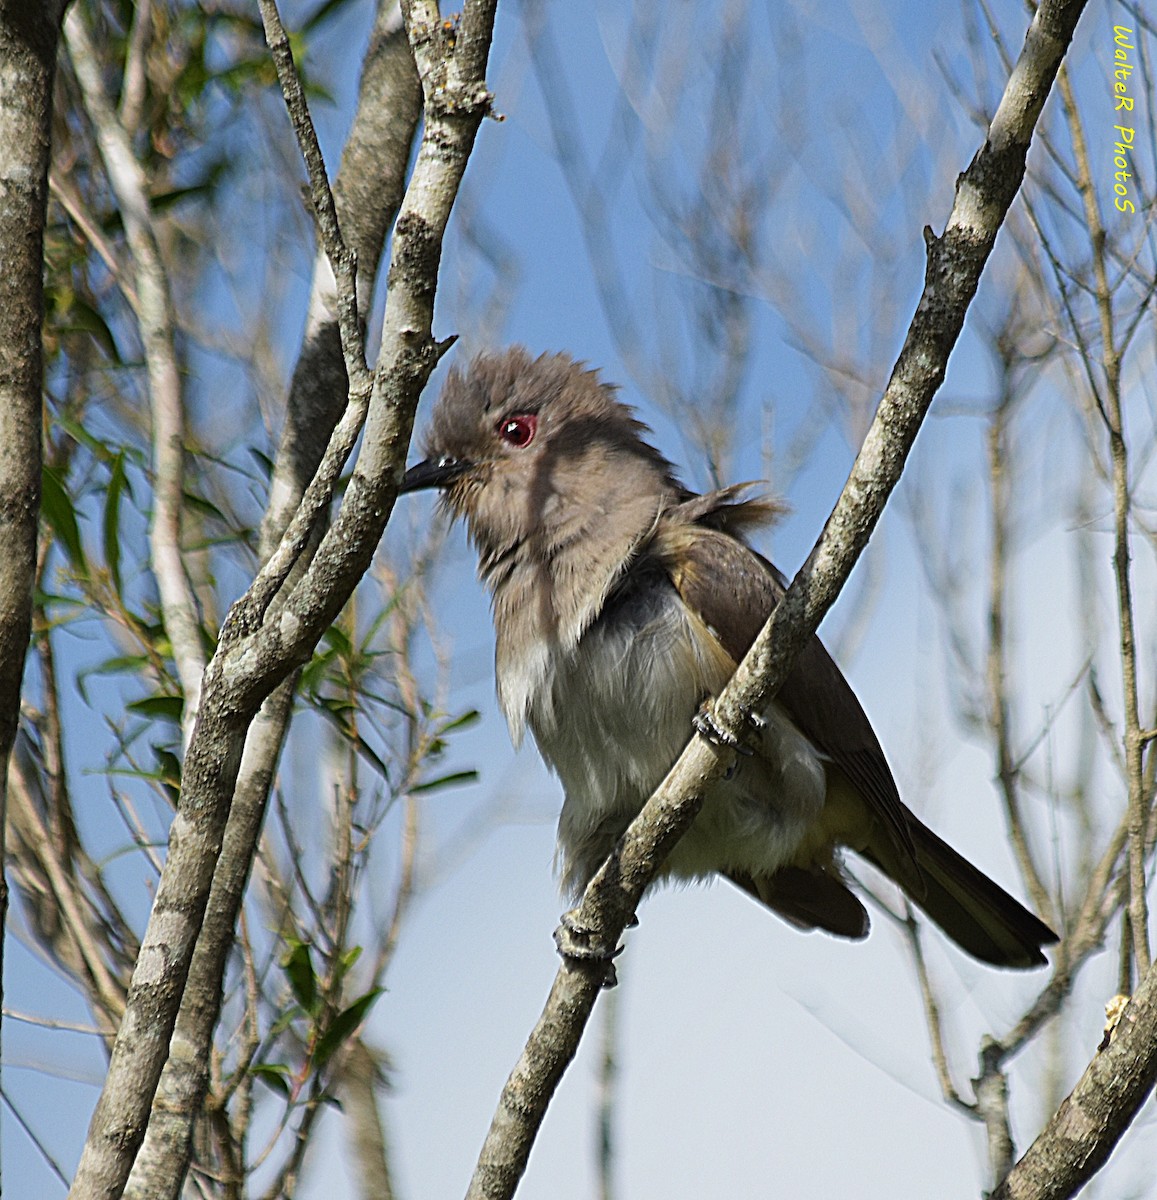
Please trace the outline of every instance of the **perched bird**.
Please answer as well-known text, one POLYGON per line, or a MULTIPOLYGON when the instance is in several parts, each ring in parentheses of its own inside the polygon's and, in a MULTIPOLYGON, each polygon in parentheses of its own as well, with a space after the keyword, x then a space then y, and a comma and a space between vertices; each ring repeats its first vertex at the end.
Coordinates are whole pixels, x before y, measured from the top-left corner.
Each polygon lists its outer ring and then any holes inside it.
MULTIPOLYGON (((452 371, 434 411, 424 446, 427 458, 407 471, 401 489, 440 488, 451 513, 464 517, 493 600, 498 697, 516 744, 528 726, 546 760, 566 790, 557 833, 563 883, 575 893, 585 886, 690 739, 696 712, 726 684, 785 589, 780 573, 745 542, 743 533, 773 516, 775 505, 742 496, 745 484, 699 495, 680 484, 670 463, 645 440, 647 430, 596 374, 562 353, 535 357, 514 347, 452 371)), ((841 869, 840 850, 846 846, 880 868, 965 951, 996 966, 1026 968, 1046 963, 1040 947, 1058 940, 1046 925, 926 827, 902 802, 882 749, 854 692, 819 640, 813 636, 776 699, 759 715, 732 772, 709 789, 700 812, 665 864, 664 875, 697 879, 720 874, 794 925, 858 939, 868 934, 869 917, 841 869)))

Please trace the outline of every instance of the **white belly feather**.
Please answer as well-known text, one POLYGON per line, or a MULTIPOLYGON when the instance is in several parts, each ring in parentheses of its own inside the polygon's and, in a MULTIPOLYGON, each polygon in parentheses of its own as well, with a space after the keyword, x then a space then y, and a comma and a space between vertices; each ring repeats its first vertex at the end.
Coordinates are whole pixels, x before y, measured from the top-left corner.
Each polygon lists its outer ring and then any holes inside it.
MULTIPOLYGON (((556 653, 528 705, 529 723, 544 758, 559 776, 566 794, 557 831, 563 881, 569 891, 582 888, 690 739, 692 717, 705 697, 719 692, 730 673, 717 645, 701 643, 702 627, 696 629, 671 584, 654 579, 611 601, 570 653, 556 653)), ((740 758, 733 774, 710 790, 692 828, 677 845, 665 867, 666 875, 696 877, 727 869, 766 876, 789 859, 823 805, 826 784, 822 758, 775 703, 765 717, 759 754, 740 758)))

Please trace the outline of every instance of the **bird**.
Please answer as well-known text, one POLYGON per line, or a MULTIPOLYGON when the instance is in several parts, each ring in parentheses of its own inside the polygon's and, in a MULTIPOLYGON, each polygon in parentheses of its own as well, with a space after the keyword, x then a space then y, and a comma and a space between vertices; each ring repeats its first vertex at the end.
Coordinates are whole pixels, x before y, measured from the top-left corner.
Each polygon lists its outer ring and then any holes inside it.
MULTIPOLYGON (((748 534, 777 517, 782 507, 742 483, 699 494, 682 485, 672 464, 647 439, 650 432, 597 372, 564 353, 533 354, 517 345, 452 368, 431 415, 420 461, 404 473, 399 492, 438 489, 451 517, 464 519, 492 605, 497 695, 516 746, 528 731, 565 792, 557 832, 557 859, 565 891, 580 893, 687 744, 703 705, 723 689, 785 590, 784 577, 748 543, 748 534)), ((844 863, 847 850, 875 865, 965 952, 996 967, 1029 968, 1047 963, 1042 948, 1059 940, 1048 926, 932 831, 904 804, 878 738, 852 688, 817 636, 811 637, 775 700, 752 718, 744 749, 727 775, 707 789, 700 812, 661 868, 661 878, 696 881, 722 876, 792 925, 857 940, 867 936, 871 922, 844 863)))

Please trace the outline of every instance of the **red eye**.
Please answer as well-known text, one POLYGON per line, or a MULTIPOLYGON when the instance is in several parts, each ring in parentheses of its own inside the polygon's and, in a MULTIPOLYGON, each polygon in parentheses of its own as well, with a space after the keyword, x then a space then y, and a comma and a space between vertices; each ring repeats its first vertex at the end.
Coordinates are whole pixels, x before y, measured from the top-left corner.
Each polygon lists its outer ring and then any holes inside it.
POLYGON ((537 425, 537 415, 532 413, 514 415, 501 421, 498 426, 498 433, 504 440, 513 446, 520 448, 529 445, 535 436, 537 425))

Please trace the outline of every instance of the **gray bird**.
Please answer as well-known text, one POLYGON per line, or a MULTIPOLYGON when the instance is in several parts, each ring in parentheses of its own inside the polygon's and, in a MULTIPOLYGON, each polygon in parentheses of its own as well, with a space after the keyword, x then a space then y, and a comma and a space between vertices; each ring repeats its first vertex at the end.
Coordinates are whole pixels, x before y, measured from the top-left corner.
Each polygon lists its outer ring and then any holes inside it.
MULTIPOLYGON (((565 787, 557 841, 564 886, 576 893, 585 886, 684 747, 702 703, 722 690, 784 591, 782 576, 744 540, 744 532, 774 516, 776 505, 742 496, 746 484, 697 495, 680 484, 670 463, 643 438, 648 431, 597 375, 563 353, 533 357, 517 346, 451 371, 425 440, 426 459, 406 472, 401 491, 438 487, 452 515, 464 517, 493 600, 498 697, 516 745, 529 727, 544 758, 565 787)), ((709 790, 700 812, 663 867, 665 876, 703 880, 719 873, 795 926, 860 939, 869 932, 868 914, 841 871, 840 848, 849 848, 880 868, 965 951, 996 966, 1027 968, 1046 963, 1040 947, 1058 940, 1046 925, 926 827, 903 803, 881 748, 856 695, 817 637, 812 637, 775 701, 758 718, 732 773, 709 790)))

